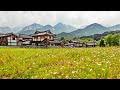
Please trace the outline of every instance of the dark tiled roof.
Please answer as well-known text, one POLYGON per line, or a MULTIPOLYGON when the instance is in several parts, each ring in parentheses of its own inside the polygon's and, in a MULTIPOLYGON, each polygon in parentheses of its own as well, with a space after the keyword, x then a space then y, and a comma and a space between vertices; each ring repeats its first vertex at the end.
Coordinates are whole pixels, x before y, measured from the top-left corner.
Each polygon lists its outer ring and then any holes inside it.
POLYGON ((33 36, 46 35, 46 34, 49 35, 56 35, 49 30, 46 31, 37 31, 33 34, 35 35, 31 35, 33 36))
POLYGON ((6 37, 11 35, 15 35, 17 37, 19 36, 13 33, 6 33, 8 34, 4 34, 0 35, 0 37, 6 37))

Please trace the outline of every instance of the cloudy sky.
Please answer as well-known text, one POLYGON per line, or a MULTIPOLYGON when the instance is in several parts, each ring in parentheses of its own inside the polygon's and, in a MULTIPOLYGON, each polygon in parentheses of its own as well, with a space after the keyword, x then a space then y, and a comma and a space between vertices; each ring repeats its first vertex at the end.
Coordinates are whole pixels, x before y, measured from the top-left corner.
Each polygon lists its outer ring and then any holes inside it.
POLYGON ((120 11, 0 11, 0 27, 3 26, 8 26, 12 28, 18 26, 24 26, 29 25, 33 23, 38 23, 44 25, 51 24, 49 25, 54 25, 58 23, 59 22, 61 22, 65 24, 69 24, 74 26, 78 28, 88 25, 92 23, 97 23, 107 26, 115 25, 116 24, 120 24, 120 11))

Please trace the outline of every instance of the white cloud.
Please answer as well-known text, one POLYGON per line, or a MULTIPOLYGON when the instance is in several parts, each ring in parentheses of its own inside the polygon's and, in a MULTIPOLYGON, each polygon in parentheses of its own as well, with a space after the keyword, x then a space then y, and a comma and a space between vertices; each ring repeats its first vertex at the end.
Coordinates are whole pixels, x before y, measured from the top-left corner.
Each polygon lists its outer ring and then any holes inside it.
POLYGON ((93 23, 99 23, 104 25, 109 26, 117 24, 120 24, 120 11, 0 11, 0 26, 6 26, 13 27, 20 26, 24 26, 34 23, 38 23, 44 25, 49 24, 54 25, 59 22, 63 22, 63 23, 72 25, 76 27, 80 27, 79 28, 85 25, 87 25, 93 23))

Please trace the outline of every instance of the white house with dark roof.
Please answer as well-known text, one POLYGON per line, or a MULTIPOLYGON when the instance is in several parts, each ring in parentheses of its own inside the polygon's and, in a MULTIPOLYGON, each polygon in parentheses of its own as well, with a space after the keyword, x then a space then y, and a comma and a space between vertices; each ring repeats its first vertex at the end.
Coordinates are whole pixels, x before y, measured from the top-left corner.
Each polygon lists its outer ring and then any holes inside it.
POLYGON ((52 32, 49 30, 46 31, 41 31, 43 32, 37 31, 35 32, 33 36, 32 34, 33 41, 31 42, 35 45, 36 44, 37 45, 41 45, 46 44, 51 46, 54 45, 52 46, 59 45, 62 43, 56 39, 56 34, 52 32))
POLYGON ((18 45, 18 36, 16 34, 10 33, 6 33, 8 34, 1 34, 0 37, 0 45, 3 46, 11 46, 18 45))

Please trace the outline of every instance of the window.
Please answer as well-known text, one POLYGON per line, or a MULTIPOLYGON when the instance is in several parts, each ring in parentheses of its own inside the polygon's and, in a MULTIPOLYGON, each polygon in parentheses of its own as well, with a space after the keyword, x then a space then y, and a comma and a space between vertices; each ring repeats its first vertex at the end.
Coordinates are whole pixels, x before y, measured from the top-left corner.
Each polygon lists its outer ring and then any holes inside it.
POLYGON ((15 40, 14 36, 12 39, 13 40, 15 40))

